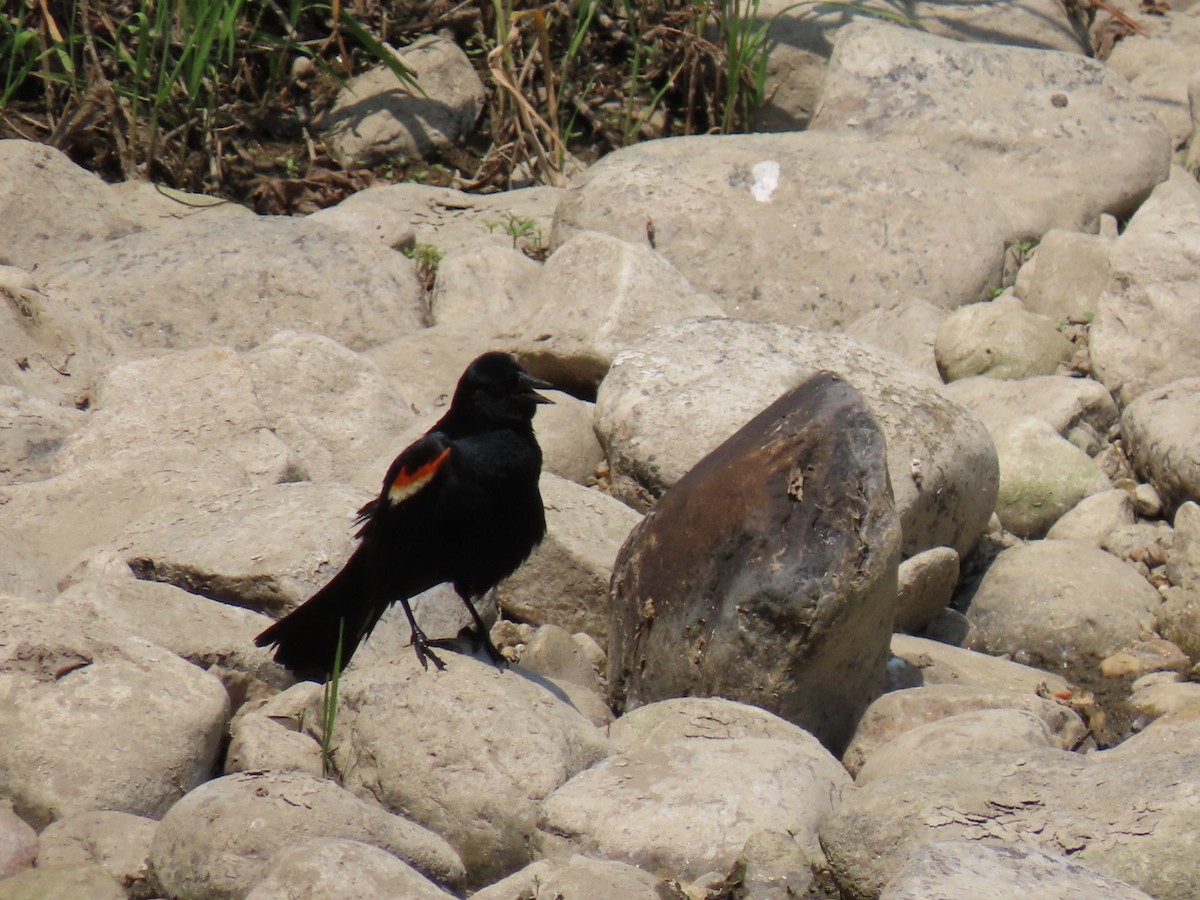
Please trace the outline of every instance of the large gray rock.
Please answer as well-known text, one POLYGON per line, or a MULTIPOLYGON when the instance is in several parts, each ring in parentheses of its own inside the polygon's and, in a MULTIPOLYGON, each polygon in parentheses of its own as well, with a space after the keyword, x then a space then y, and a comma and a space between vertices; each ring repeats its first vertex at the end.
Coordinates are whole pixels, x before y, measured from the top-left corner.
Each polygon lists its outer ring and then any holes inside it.
POLYGON ((1200 809, 1192 798, 1200 784, 1195 745, 1179 754, 1155 752, 1109 756, 1110 751, 1083 755, 1055 749, 1039 749, 967 759, 907 773, 902 779, 874 781, 844 795, 842 803, 821 829, 821 841, 843 895, 857 900, 878 897, 882 888, 920 848, 942 840, 969 840, 974 843, 1027 844, 1056 855, 1070 854, 1071 860, 1123 881, 1160 900, 1190 900, 1197 896, 1191 849, 1200 832, 1200 809))
POLYGON ((154 644, 118 633, 64 607, 6 597, 0 599, 0 791, 12 799, 21 817, 38 827, 71 814, 100 808, 158 817, 212 772, 229 713, 229 698, 219 680, 154 644))
POLYGON ((281 332, 239 358, 249 376, 255 396, 272 431, 289 449, 294 463, 309 479, 346 481, 380 453, 397 453, 396 437, 412 420, 411 409, 373 362, 324 336, 297 332, 281 332))
POLYGON ((473 894, 473 900, 518 900, 545 895, 561 900, 661 900, 663 879, 632 865, 611 860, 595 859, 576 854, 566 859, 538 860, 514 874, 473 894))
POLYGON ((697 464, 667 491, 622 548, 613 576, 608 665, 609 690, 615 709, 631 709, 656 700, 695 694, 724 696, 763 706, 808 729, 837 753, 844 747, 861 712, 881 688, 893 618, 900 536, 891 496, 880 428, 856 390, 829 373, 818 373, 800 382, 697 464))
POLYGON ((471 240, 456 250, 445 255, 438 264, 434 285, 430 294, 431 317, 436 325, 463 324, 477 327, 480 321, 489 317, 512 317, 530 309, 529 285, 543 268, 519 250, 498 241, 492 236, 481 236, 471 240))
POLYGON ((21 553, 0 555, 16 567, 36 563, 53 585, 71 570, 92 546, 108 543, 138 518, 175 504, 186 506, 249 486, 250 477, 238 463, 227 458, 221 462, 200 448, 179 444, 116 449, 53 478, 0 488, 0 533, 21 544, 21 553), (71 515, 63 515, 63 509, 71 509, 71 515))
POLYGON ((1200 375, 1176 381, 1142 394, 1126 408, 1122 417, 1122 434, 1126 442, 1126 450, 1137 473, 1152 484, 1170 512, 1186 501, 1200 501, 1200 442, 1196 439, 1200 431, 1200 375))
POLYGON ((129 235, 58 261, 41 287, 55 301, 94 317, 120 348, 129 352, 222 344, 242 351, 259 344, 279 329, 302 329, 326 335, 357 351, 424 326, 424 295, 411 261, 395 251, 356 239, 339 230, 288 217, 251 218, 172 223, 150 231, 129 235))
POLYGON ((935 384, 885 352, 836 334, 742 320, 712 319, 687 321, 655 331, 620 354, 598 394, 595 427, 610 460, 613 495, 643 510, 721 441, 815 369, 834 371, 860 392, 885 432, 889 478, 902 524, 905 556, 938 546, 952 546, 962 555, 973 549, 994 508, 999 472, 991 440, 981 422, 937 392, 935 384))
POLYGON ((82 863, 55 867, 30 869, 0 882, 0 897, 4 900, 27 900, 33 898, 53 897, 57 900, 125 900, 126 894, 121 885, 102 866, 92 863, 82 863))
POLYGON ((130 573, 125 578, 88 578, 70 586, 54 599, 54 604, 68 609, 108 629, 141 638, 166 649, 202 668, 216 666, 252 675, 261 681, 283 687, 292 680, 272 659, 268 651, 254 646, 254 637, 272 624, 272 619, 254 612, 211 600, 169 584, 135 579, 130 573))
POLYGON ((164 506, 133 522, 111 541, 111 547, 142 579, 166 582, 210 598, 265 612, 281 613, 297 605, 321 587, 343 566, 355 547, 353 522, 354 512, 373 496, 343 485, 302 482, 272 485, 204 500, 164 506))
POLYGON ((0 264, 31 268, 57 255, 74 251, 80 246, 112 239, 136 230, 136 223, 122 212, 100 177, 77 166, 62 152, 48 145, 22 140, 2 140, 0 146, 0 238, 0 264))
POLYGON ((223 347, 208 347, 126 362, 111 369, 97 387, 92 412, 84 426, 66 442, 53 461, 58 474, 109 458, 130 447, 190 447, 201 450, 209 460, 206 466, 219 469, 229 464, 242 469, 255 485, 295 479, 298 467, 294 454, 272 429, 261 404, 249 369, 236 354, 223 347))
POLYGON ((1157 591, 1130 566, 1094 546, 1073 541, 1049 540, 1032 542, 1003 551, 988 570, 973 597, 967 614, 974 626, 974 646, 995 654, 1004 653, 1050 667, 1095 663, 1123 649, 1154 621, 1154 612, 1162 600, 1157 591))
POLYGON ((38 857, 38 846, 39 838, 37 832, 15 813, 12 801, 0 801, 0 878, 7 878, 33 866, 38 857))
POLYGON ((1200 10, 1180 4, 1167 15, 1153 17, 1153 25, 1133 40, 1118 40, 1105 61, 1108 66, 1129 80, 1131 88, 1153 109, 1170 134, 1173 148, 1182 148, 1191 137, 1194 146, 1193 123, 1189 110, 1188 83, 1199 71, 1194 50, 1200 43, 1200 10))
POLYGON ((1200 297, 1194 289, 1196 274, 1200 269, 1200 186, 1185 173, 1158 187, 1132 218, 1122 235, 1111 245, 1109 282, 1099 301, 1089 333, 1091 360, 1096 375, 1124 406, 1144 392, 1183 378, 1200 375, 1200 354, 1194 353, 1194 335, 1200 332, 1200 297))
POLYGON ((385 850, 362 841, 335 837, 319 837, 285 847, 273 856, 264 876, 246 896, 246 900, 340 900, 351 897, 361 900, 388 900, 393 897, 408 900, 449 900, 455 896, 439 887, 412 867, 385 850))
POLYGON ((538 276, 529 282, 529 312, 514 330, 518 354, 527 368, 557 385, 587 394, 593 393, 610 366, 613 355, 631 341, 656 327, 688 317, 722 315, 716 301, 694 289, 682 272, 644 243, 629 243, 601 232, 585 231, 573 235, 549 257, 538 276))
POLYGON ((953 548, 941 547, 924 551, 902 562, 898 571, 898 587, 894 627, 896 631, 919 633, 950 604, 960 573, 960 556, 953 548))
POLYGON ((985 688, 995 691, 1019 691, 1029 694, 1034 693, 1043 685, 1051 692, 1070 692, 1070 686, 1061 675, 993 656, 921 637, 895 634, 892 639, 891 648, 895 661, 906 663, 917 671, 917 685, 934 685, 945 684, 985 688))
POLYGON ((608 755, 608 745, 602 733, 564 700, 562 692, 547 681, 517 668, 506 670, 467 656, 449 656, 444 672, 424 672, 410 651, 392 660, 347 670, 340 684, 339 711, 334 739, 336 766, 348 789, 401 812, 446 838, 458 850, 467 868, 466 885, 478 888, 516 870, 533 860, 531 843, 542 800, 578 772, 608 755))
POLYGON ((1102 64, 1077 54, 959 42, 878 21, 854 21, 840 31, 812 129, 871 136, 898 155, 914 151, 930 154, 948 163, 993 197, 1012 226, 1010 238, 1038 237, 1053 227, 1095 231, 1100 214, 1128 215, 1167 174, 1172 147, 1165 129, 1118 75, 1102 64), (1077 158, 1100 158, 1096 166, 1079 167, 1077 158), (1105 151, 1116 142, 1123 148, 1119 159, 1105 151))
POLYGON ((851 774, 858 776, 869 761, 909 733, 946 720, 986 710, 1019 711, 1033 716, 1045 728, 1047 742, 1062 749, 1071 749, 1086 736, 1086 729, 1079 716, 1064 705, 1038 695, 1038 691, 1015 682, 1001 688, 959 683, 945 683, 888 692, 874 702, 863 717, 859 727, 843 758, 843 763, 851 774))
POLYGON ((101 810, 84 812, 53 822, 42 831, 37 840, 37 860, 40 867, 51 867, 96 863, 104 867, 121 885, 132 900, 147 900, 156 896, 150 879, 149 850, 158 822, 153 819, 122 812, 101 810))
POLYGON ((1029 710, 1002 708, 986 708, 949 715, 911 728, 874 750, 857 772, 856 783, 860 785, 876 780, 903 778, 910 771, 976 756, 1054 746, 1059 743, 1045 721, 1029 710))
POLYGON ((904 301, 894 308, 872 311, 847 324, 843 332, 856 340, 879 347, 905 360, 915 369, 940 381, 941 377, 937 366, 934 346, 938 329, 948 314, 944 308, 922 299, 904 301))
POLYGON ((821 858, 815 830, 832 811, 835 796, 850 786, 849 776, 816 740, 805 734, 802 739, 735 738, 723 740, 683 740, 643 747, 609 758, 576 776, 548 797, 542 806, 538 838, 542 855, 557 857, 576 852, 624 862, 690 880, 713 871, 728 871, 751 836, 765 829, 788 831, 813 859, 821 858))
POLYGON ((1101 896, 1109 900, 1151 900, 1149 895, 1117 879, 1055 853, 1048 853, 1025 844, 992 844, 969 840, 932 842, 918 850, 888 882, 880 895, 880 900, 928 900, 932 897, 958 898, 987 897, 991 900, 1025 900, 1032 896, 1042 900, 1092 900, 1101 896))
POLYGON ((354 840, 373 845, 408 863, 437 882, 451 886, 460 885, 464 872, 461 859, 443 839, 410 821, 357 798, 331 781, 295 772, 254 772, 231 775, 210 781, 190 793, 167 812, 154 835, 150 856, 155 876, 168 896, 202 900, 233 900, 244 897, 267 873, 271 857, 308 839, 324 837, 354 840))
POLYGON ((376 185, 350 195, 338 205, 337 209, 357 214, 367 221, 377 216, 384 221, 398 220, 407 223, 413 230, 415 243, 432 245, 447 258, 466 249, 482 238, 522 251, 544 254, 556 206, 565 192, 562 188, 541 186, 490 194, 473 194, 447 188, 408 182, 376 185))
POLYGON ((550 245, 559 247, 580 230, 601 230, 631 243, 649 243, 685 274, 695 288, 714 297, 727 314, 823 328, 840 328, 870 310, 894 306, 916 294, 946 309, 986 298, 1000 282, 1007 224, 990 199, 937 160, 918 152, 896 153, 885 144, 824 133, 805 133, 678 137, 642 143, 609 154, 575 179, 558 208, 550 245))

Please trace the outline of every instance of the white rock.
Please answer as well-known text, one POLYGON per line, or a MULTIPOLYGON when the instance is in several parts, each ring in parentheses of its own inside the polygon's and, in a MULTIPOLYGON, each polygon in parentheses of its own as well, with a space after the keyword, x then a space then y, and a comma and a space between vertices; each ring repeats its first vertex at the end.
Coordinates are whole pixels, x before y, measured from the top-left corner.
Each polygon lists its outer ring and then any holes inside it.
POLYGON ((1075 540, 1101 546, 1110 532, 1124 525, 1132 525, 1135 520, 1135 511, 1128 491, 1121 489, 1112 489, 1094 494, 1085 498, 1057 520, 1047 533, 1045 538, 1057 540, 1075 540))
POLYGON ((473 900, 515 900, 543 895, 569 900, 661 900, 660 886, 663 880, 637 867, 610 860, 595 859, 576 854, 566 859, 539 860, 508 877, 473 894, 473 900))
POLYGON ((958 552, 949 547, 939 547, 920 553, 902 562, 899 568, 895 630, 916 633, 920 632, 949 604, 958 581, 960 560, 958 552))
POLYGON ((395 437, 413 420, 411 409, 372 362, 324 336, 295 332, 280 332, 239 359, 248 372, 255 395, 272 432, 290 449, 296 464, 312 480, 348 481, 364 464, 389 450, 396 452, 395 437))
POLYGON ((268 484, 290 479, 297 464, 293 453, 273 431, 259 401, 249 369, 231 350, 221 347, 208 347, 123 363, 110 370, 98 386, 93 410, 85 426, 66 442, 54 461, 57 474, 104 459, 132 446, 192 447, 202 451, 218 469, 227 462, 242 469, 254 484, 268 484))
POLYGON ((154 897, 148 861, 149 849, 158 823, 154 819, 115 811, 89 811, 61 819, 48 825, 37 838, 38 865, 45 868, 93 862, 103 866, 135 900, 154 897))
MULTIPOLYGON (((817 5, 798 6, 789 0, 764 0, 757 9, 760 20, 767 23, 771 51, 767 65, 766 98, 755 124, 756 131, 790 131, 804 128, 818 103, 832 47, 840 30, 855 19, 896 12, 885 0, 871 0, 859 6, 828 8, 817 5)), ((1059 50, 1071 53, 1091 53, 1083 15, 1069 13, 1057 0, 983 0, 969 4, 949 5, 927 0, 914 0, 905 6, 904 17, 930 33, 955 39, 1059 50)))
POLYGON ((971 411, 995 434, 1002 423, 1027 415, 1042 419, 1073 444, 1092 455, 1117 420, 1119 414, 1115 403, 1105 387, 1092 379, 1054 375, 1045 375, 1015 380, 981 376, 959 379, 941 388, 945 394, 971 411))
POLYGON ((1018 709, 982 709, 948 716, 907 730, 872 752, 856 775, 856 783, 861 785, 877 779, 903 779, 912 770, 976 756, 987 756, 995 753, 1016 752, 1030 748, 1055 746, 1057 742, 1045 722, 1032 712, 1018 709))
POLYGON ((167 582, 199 594, 257 610, 280 613, 296 605, 319 589, 343 566, 355 547, 353 522, 356 510, 373 497, 343 485, 299 482, 241 491, 206 500, 164 506, 133 522, 111 541, 111 546, 141 578, 167 582))
POLYGON ((941 375, 937 368, 934 346, 938 329, 948 314, 945 309, 927 301, 918 299, 904 302, 894 308, 871 311, 847 324, 843 331, 849 336, 859 341, 879 347, 905 360, 914 368, 940 381, 941 375))
MULTIPOLYGON (((951 762, 940 767, 919 769, 898 780, 876 780, 849 794, 821 829, 822 844, 841 889, 852 896, 876 896, 918 849, 942 840, 967 840, 973 844, 1028 845, 1055 855, 1069 854, 1072 863, 1088 866, 1106 877, 1120 879, 1154 897, 1176 900, 1194 896, 1194 870, 1189 849, 1196 824, 1197 754, 1194 743, 1180 755, 1133 753, 1109 756, 1107 751, 1084 755, 1053 749, 1037 749, 951 762)), ((1105 889, 1076 896, 1089 897, 1111 896, 1105 889)), ((1044 896, 1033 884, 1021 896, 1044 896)))
POLYGON ((58 255, 75 251, 81 246, 111 239, 136 230, 136 223, 122 212, 99 176, 76 165, 62 152, 48 145, 25 140, 2 140, 0 144, 0 209, 4 210, 0 232, 0 264, 31 268, 58 255))
POLYGON ((607 371, 616 352, 654 328, 694 316, 721 316, 721 309, 713 299, 695 290, 682 272, 643 243, 629 243, 598 231, 581 231, 557 248, 529 285, 529 311, 513 331, 518 334, 518 353, 532 371, 569 389, 594 391, 607 371))
POLYGON ((985 688, 992 690, 1015 690, 1034 693, 1044 684, 1051 693, 1069 691, 1070 687, 1064 678, 1057 674, 923 637, 895 634, 892 639, 891 650, 895 658, 903 661, 916 670, 922 685, 949 684, 985 688))

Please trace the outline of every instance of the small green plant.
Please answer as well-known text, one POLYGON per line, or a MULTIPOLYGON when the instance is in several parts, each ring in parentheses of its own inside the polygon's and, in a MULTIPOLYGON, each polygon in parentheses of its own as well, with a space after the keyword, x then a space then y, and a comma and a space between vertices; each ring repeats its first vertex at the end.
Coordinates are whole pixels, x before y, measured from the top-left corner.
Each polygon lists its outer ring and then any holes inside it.
POLYGON ((402 250, 403 254, 416 263, 416 273, 425 291, 430 291, 434 286, 439 265, 444 256, 436 246, 426 243, 416 243, 411 247, 407 247, 402 250))
POLYGON ((506 222, 488 221, 484 222, 490 232, 494 232, 496 228, 503 227, 504 232, 510 236, 513 248, 518 250, 518 243, 522 240, 526 241, 528 249, 537 250, 543 246, 543 238, 542 233, 535 220, 525 217, 519 217, 509 211, 506 215, 506 222))
POLYGON ((338 694, 339 690, 343 644, 344 619, 339 619, 338 636, 334 659, 333 669, 324 686, 322 708, 322 722, 321 751, 323 775, 328 778, 336 774, 334 755, 336 749, 333 743, 338 707, 338 694))

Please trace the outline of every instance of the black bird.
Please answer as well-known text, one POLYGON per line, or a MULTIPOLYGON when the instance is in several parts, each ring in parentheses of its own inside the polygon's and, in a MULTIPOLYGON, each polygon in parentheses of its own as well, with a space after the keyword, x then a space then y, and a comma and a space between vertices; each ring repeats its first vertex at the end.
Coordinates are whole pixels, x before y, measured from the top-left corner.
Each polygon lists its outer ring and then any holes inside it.
POLYGON ((256 646, 276 645, 274 659, 303 678, 326 679, 333 671, 340 632, 343 668, 392 602, 401 602, 412 629, 412 644, 422 665, 445 666, 430 648, 452 646, 450 639, 429 640, 417 625, 408 599, 438 584, 450 582, 470 612, 484 647, 496 662, 502 661, 473 603, 516 570, 545 535, 544 509, 538 486, 542 457, 531 423, 538 404, 553 402, 534 390, 552 386, 524 371, 511 355, 492 351, 472 361, 458 382, 449 410, 425 435, 403 451, 390 466, 379 496, 358 510, 359 546, 339 573, 306 602, 256 637, 256 646))

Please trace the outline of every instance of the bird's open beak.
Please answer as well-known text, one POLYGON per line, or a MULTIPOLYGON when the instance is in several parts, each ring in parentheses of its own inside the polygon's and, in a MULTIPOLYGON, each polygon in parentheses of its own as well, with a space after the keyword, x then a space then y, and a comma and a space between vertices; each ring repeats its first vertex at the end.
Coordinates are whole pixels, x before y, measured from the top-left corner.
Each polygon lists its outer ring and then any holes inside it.
POLYGON ((552 390, 556 389, 553 384, 545 380, 532 375, 527 372, 521 372, 521 378, 522 382, 528 389, 528 395, 534 399, 535 403, 544 404, 555 405, 555 402, 549 398, 539 393, 534 389, 548 389, 552 390))

